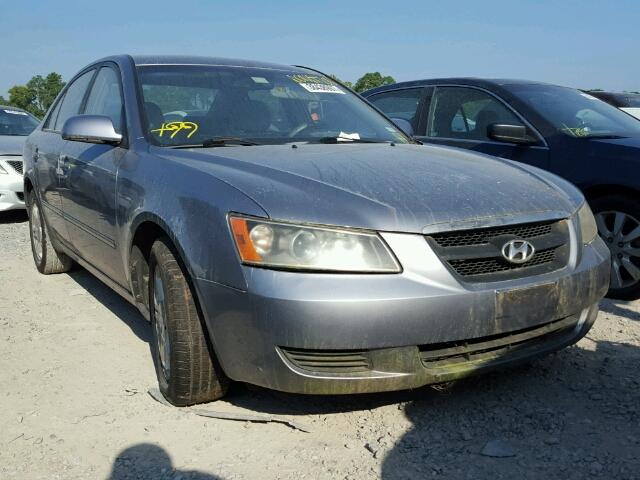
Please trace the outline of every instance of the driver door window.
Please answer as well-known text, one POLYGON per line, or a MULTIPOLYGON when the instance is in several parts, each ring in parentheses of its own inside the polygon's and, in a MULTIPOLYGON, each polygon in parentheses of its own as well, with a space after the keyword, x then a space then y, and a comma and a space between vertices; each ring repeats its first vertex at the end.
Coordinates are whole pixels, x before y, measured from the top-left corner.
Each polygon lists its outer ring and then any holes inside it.
POLYGON ((428 123, 427 136, 434 138, 448 138, 466 140, 491 141, 487 133, 489 125, 496 123, 502 124, 519 125, 524 125, 517 116, 496 98, 480 90, 462 87, 438 87, 433 97, 431 110, 428 123))

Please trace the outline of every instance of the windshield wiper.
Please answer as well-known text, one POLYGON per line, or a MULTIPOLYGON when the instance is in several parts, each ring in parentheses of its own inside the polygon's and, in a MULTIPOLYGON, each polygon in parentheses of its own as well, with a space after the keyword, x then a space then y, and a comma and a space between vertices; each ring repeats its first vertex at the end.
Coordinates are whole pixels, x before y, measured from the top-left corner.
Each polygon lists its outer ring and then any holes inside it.
POLYGON ((179 149, 182 148, 202 148, 221 147, 234 145, 241 146, 254 146, 263 145, 261 143, 238 137, 214 137, 204 140, 203 142, 198 144, 184 145, 179 145, 171 146, 171 148, 179 149))
POLYGON ((335 136, 337 137, 328 136, 319 138, 309 143, 322 143, 326 144, 349 143, 393 143, 389 141, 361 138, 354 138, 335 136))

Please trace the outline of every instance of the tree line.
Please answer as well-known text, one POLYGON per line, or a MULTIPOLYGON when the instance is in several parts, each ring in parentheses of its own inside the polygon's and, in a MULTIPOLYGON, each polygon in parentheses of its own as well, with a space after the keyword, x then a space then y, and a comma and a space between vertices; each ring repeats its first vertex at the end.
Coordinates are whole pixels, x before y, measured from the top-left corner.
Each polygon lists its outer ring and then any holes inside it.
MULTIPOLYGON (((61 75, 55 72, 51 72, 45 76, 38 75, 34 76, 24 85, 14 85, 8 91, 8 99, 0 95, 0 105, 11 106, 17 107, 27 111, 38 117, 42 117, 65 85, 61 75)), ((390 76, 385 76, 377 72, 369 72, 360 77, 355 83, 339 80, 335 75, 331 75, 331 77, 351 88, 357 92, 361 92, 378 86, 395 83, 394 78, 390 76)))

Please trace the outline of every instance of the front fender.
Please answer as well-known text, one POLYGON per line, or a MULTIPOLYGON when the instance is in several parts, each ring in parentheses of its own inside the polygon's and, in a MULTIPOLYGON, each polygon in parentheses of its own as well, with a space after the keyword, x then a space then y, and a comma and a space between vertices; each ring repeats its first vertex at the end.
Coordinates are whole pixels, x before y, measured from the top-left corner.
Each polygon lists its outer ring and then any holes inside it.
MULTIPOLYGON (((118 176, 118 187, 119 217, 122 227, 123 262, 128 266, 134 235, 143 222, 152 222, 160 227, 171 239, 182 259, 192 279, 203 279, 242 290, 246 290, 246 283, 227 222, 227 214, 231 211, 266 217, 266 212, 252 200, 234 187, 214 177, 192 169, 185 165, 161 159, 152 155, 143 155, 136 160, 136 169, 121 169, 118 176), (154 169, 145 168, 145 163, 154 169)), ((127 267, 127 281, 131 282, 130 273, 127 267)))

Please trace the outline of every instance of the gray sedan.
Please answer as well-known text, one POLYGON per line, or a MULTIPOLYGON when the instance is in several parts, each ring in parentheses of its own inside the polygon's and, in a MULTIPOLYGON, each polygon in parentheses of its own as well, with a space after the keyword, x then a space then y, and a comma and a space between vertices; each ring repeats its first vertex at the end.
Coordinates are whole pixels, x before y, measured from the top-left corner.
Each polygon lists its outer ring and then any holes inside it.
POLYGON ((378 111, 341 84, 308 68, 213 58, 115 56, 84 67, 69 83, 25 145, 25 179, 34 262, 43 274, 65 272, 77 261, 134 304, 153 325, 153 355, 161 391, 175 406, 220 399, 232 379, 290 392, 322 394, 395 390, 448 381, 549 353, 578 341, 593 325, 609 279, 609 252, 597 235, 593 216, 581 193, 567 182, 541 170, 458 149, 417 145, 378 111))

